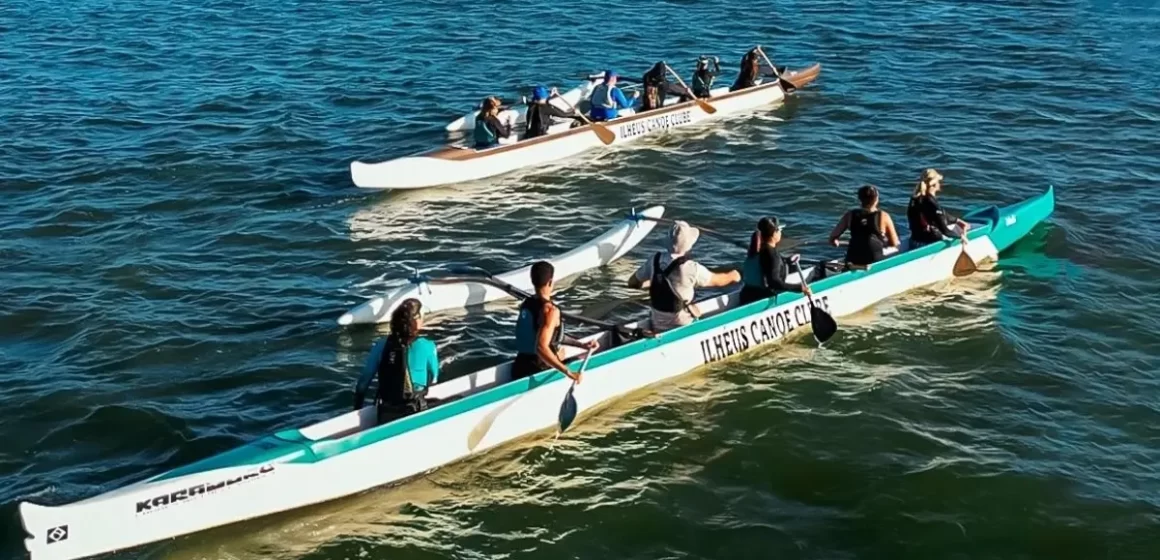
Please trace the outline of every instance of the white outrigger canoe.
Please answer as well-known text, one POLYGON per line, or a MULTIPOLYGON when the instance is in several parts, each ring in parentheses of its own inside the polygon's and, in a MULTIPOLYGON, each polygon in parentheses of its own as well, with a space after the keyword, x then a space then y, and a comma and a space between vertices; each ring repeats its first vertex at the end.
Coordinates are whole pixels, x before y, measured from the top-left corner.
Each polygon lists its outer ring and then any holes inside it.
MULTIPOLYGON (((337 322, 342 325, 379 323, 388 321, 391 313, 401 302, 409 298, 420 299, 423 314, 468 307, 512 297, 509 293, 488 282, 436 283, 418 275, 407 284, 393 289, 383 295, 374 297, 342 314, 337 322)), ((653 206, 639 212, 634 211, 610 230, 566 253, 547 259, 554 266, 556 278, 564 279, 610 263, 620 258, 637 246, 656 226, 654 219, 662 217, 665 210, 663 206, 653 206)), ((532 291, 529 266, 497 275, 497 279, 526 291, 532 291)))
MULTIPOLYGON (((571 128, 568 122, 552 127, 546 136, 478 150, 464 145, 449 145, 435 150, 378 163, 351 162, 352 180, 356 186, 371 189, 416 189, 480 179, 521 169, 535 167, 576 155, 604 144, 593 131, 592 125, 571 128)), ((645 136, 761 107, 783 100, 786 94, 779 80, 772 80, 753 87, 733 92, 725 88, 714 89, 711 97, 705 100, 717 111, 711 115, 694 101, 673 104, 647 112, 625 116, 601 124, 616 134, 612 145, 621 145, 645 136)), ((784 73, 780 76, 799 89, 818 78, 822 66, 816 64, 803 70, 784 73)))
MULTIPOLYGON (((343 497, 379 486, 400 482, 520 437, 555 428, 564 397, 571 392, 580 413, 615 398, 700 367, 776 341, 811 326, 809 304, 801 294, 787 293, 739 307, 736 292, 698 302, 705 315, 693 324, 649 338, 624 340, 620 329, 593 334, 602 344, 599 352, 592 355, 580 386, 553 370, 509 383, 509 362, 437 384, 428 395, 434 405, 429 410, 377 426, 373 406, 298 429, 287 429, 252 443, 114 491, 71 504, 49 507, 23 502, 19 507, 32 560, 69 560, 130 547, 343 497)), ((892 295, 950 278, 962 247, 955 239, 896 254, 866 269, 839 273, 812 283, 814 302, 834 316, 850 315, 892 295)), ((992 206, 969 212, 962 218, 973 224, 965 250, 976 261, 995 259, 1054 212, 1054 192, 1049 188, 1045 193, 1006 208, 992 206)), ((571 357, 582 351, 568 348, 571 357)))

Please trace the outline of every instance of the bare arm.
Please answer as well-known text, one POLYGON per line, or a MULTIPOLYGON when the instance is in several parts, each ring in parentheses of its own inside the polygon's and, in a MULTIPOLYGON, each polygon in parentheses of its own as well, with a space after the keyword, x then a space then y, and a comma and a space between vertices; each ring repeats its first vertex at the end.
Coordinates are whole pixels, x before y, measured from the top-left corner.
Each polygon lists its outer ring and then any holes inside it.
POLYGON ((836 246, 838 240, 844 232, 848 229, 850 220, 850 212, 846 212, 842 217, 830 233, 829 239, 830 243, 836 246))
POLYGON ((560 316, 558 308, 554 305, 547 305, 545 311, 545 319, 538 332, 536 346, 537 354, 541 361, 560 371, 574 380, 575 377, 560 359, 556 352, 551 349, 552 334, 560 324, 560 316))
POLYGON ((899 239, 892 217, 884 212, 880 213, 881 229, 886 237, 890 247, 898 247, 900 243, 899 239))
POLYGON ((705 285, 705 287, 725 287, 741 281, 741 276, 739 272, 735 270, 732 270, 727 272, 713 273, 712 274, 709 280, 705 285))

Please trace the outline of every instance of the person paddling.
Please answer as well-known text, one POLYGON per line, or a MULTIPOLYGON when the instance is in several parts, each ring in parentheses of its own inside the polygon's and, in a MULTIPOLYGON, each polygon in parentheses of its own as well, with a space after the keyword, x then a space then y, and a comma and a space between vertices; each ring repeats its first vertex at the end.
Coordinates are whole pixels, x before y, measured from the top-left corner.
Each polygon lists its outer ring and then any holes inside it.
MULTIPOLYGON (((742 269, 742 279, 743 285, 740 295, 740 304, 744 305, 756 301, 767 299, 783 292, 811 293, 808 286, 787 283, 786 279, 789 269, 776 247, 782 238, 781 227, 776 217, 764 217, 758 223, 757 230, 752 235, 747 256, 742 269)), ((819 266, 818 270, 825 270, 819 266)))
POLYGON ((373 347, 365 369, 356 386, 354 404, 356 410, 361 409, 371 380, 377 377, 378 381, 375 403, 378 407, 378 418, 381 423, 428 409, 426 395, 429 387, 437 382, 439 377, 439 365, 435 343, 427 338, 418 336, 422 325, 420 316, 421 304, 416 298, 405 299, 393 312, 390 321, 390 334, 373 347))
POLYGON ((829 239, 832 245, 839 246, 839 238, 848 228, 851 233, 846 255, 847 266, 865 267, 883 259, 885 247, 897 248, 899 244, 898 236, 892 218, 885 212, 878 208, 879 196, 877 188, 872 185, 865 185, 858 190, 860 207, 846 212, 831 232, 829 239))
POLYGON ((657 109, 663 107, 667 94, 668 85, 667 74, 667 67, 664 61, 659 61, 647 72, 643 75, 642 84, 644 91, 641 102, 641 112, 657 109))
MULTIPOLYGON (((590 120, 600 122, 617 118, 621 109, 630 108, 631 104, 620 89, 616 87, 618 76, 614 71, 610 70, 605 72, 604 82, 594 88, 590 97, 590 120)), ((639 92, 634 92, 633 98, 639 97, 639 92)))
POLYGON ((554 268, 550 262, 538 261, 532 265, 530 273, 535 294, 522 302, 516 325, 516 341, 517 353, 512 367, 511 378, 517 380, 553 368, 579 383, 581 374, 571 372, 562 359, 561 344, 594 350, 600 346, 596 340, 584 342, 565 335, 560 310, 551 300, 554 283, 554 268))
POLYGON ((485 149, 497 145, 500 138, 509 138, 512 132, 511 124, 504 124, 499 120, 498 115, 501 103, 497 97, 487 97, 483 102, 481 110, 476 117, 473 137, 475 149, 485 149))
POLYGON ((545 86, 538 86, 533 90, 532 103, 528 104, 526 112, 526 132, 524 140, 546 135, 551 127, 553 117, 579 119, 578 115, 563 110, 549 103, 549 97, 555 97, 558 93, 554 87, 550 92, 545 86))
POLYGON ((760 72, 760 62, 756 46, 747 52, 743 57, 740 64, 739 74, 729 91, 735 91, 748 88, 755 86, 760 72))
POLYGON ((658 252, 641 266, 628 280, 629 288, 645 288, 649 289, 652 328, 659 333, 691 323, 700 313, 693 301, 696 288, 727 286, 741 281, 741 275, 735 270, 717 273, 712 272, 702 265, 692 260, 688 255, 700 235, 700 231, 681 220, 673 223, 670 233, 670 248, 668 252, 658 252))
POLYGON ((951 219, 942 209, 936 198, 941 189, 942 175, 934 169, 926 169, 920 177, 908 205, 907 215, 910 232, 907 249, 916 249, 946 238, 958 237, 965 243, 969 224, 960 219, 955 221, 959 231, 953 231, 949 223, 951 219))
POLYGON ((693 74, 691 84, 691 89, 694 95, 698 98, 707 98, 711 97, 711 89, 716 77, 720 72, 719 60, 716 56, 711 58, 704 56, 699 58, 696 69, 693 74), (710 69, 710 62, 713 64, 710 69))

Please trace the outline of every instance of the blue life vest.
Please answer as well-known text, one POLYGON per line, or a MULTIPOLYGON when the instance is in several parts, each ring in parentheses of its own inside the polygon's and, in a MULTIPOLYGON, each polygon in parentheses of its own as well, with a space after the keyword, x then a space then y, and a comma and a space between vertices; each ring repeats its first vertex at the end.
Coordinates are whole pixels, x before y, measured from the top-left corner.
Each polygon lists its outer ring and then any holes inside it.
POLYGON ((498 143, 498 138, 495 132, 489 127, 486 119, 482 118, 482 114, 478 114, 476 120, 473 135, 474 144, 476 149, 490 147, 498 143))
POLYGON ((761 265, 760 252, 751 256, 747 257, 742 266, 742 280, 744 285, 757 288, 764 288, 768 287, 764 272, 761 265))

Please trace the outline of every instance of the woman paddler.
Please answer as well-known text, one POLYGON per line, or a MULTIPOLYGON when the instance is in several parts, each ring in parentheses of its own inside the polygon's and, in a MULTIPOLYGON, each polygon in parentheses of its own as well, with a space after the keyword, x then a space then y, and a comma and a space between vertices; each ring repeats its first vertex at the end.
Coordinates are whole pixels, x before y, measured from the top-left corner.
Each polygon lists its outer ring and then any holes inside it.
POLYGON ((831 232, 829 242, 836 247, 840 245, 839 238, 847 229, 851 232, 846 255, 846 262, 848 266, 863 268, 884 258, 885 247, 898 247, 899 241, 892 218, 885 212, 878 208, 879 192, 873 185, 865 185, 858 190, 859 207, 846 212, 831 232))
POLYGON ((509 138, 512 132, 512 127, 499 121, 498 115, 501 104, 499 99, 495 97, 486 97, 483 102, 481 109, 476 117, 473 137, 475 149, 484 149, 497 145, 500 138, 509 138))
POLYGON ((522 379, 545 370, 556 369, 579 384, 581 374, 571 372, 562 359, 562 344, 589 349, 596 349, 600 344, 595 340, 584 342, 564 334, 560 309, 550 300, 554 283, 554 267, 547 261, 538 261, 531 266, 530 274, 535 294, 522 302, 516 325, 516 342, 517 352, 511 371, 511 380, 522 379))
POLYGON ((804 287, 800 284, 792 284, 785 282, 789 269, 776 247, 782 237, 780 225, 776 217, 764 217, 758 223, 757 230, 752 235, 747 257, 742 268, 742 279, 743 285, 740 295, 740 304, 743 305, 772 297, 783 292, 810 293, 808 286, 804 287))
POLYGON ((420 316, 421 304, 418 299, 410 298, 405 300, 393 311, 390 322, 390 334, 373 347, 365 369, 356 386, 354 405, 356 411, 363 407, 366 392, 372 379, 378 377, 378 384, 375 402, 378 407, 378 420, 382 423, 427 409, 426 390, 438 381, 439 367, 436 346, 430 339, 417 336, 422 325, 420 316))
POLYGON ((957 233, 951 229, 950 220, 941 207, 936 198, 941 189, 941 181, 944 177, 934 169, 926 169, 921 175, 910 200, 907 211, 910 234, 908 249, 916 249, 946 238, 958 237, 965 243, 969 224, 960 219, 954 221, 959 230, 957 233))

